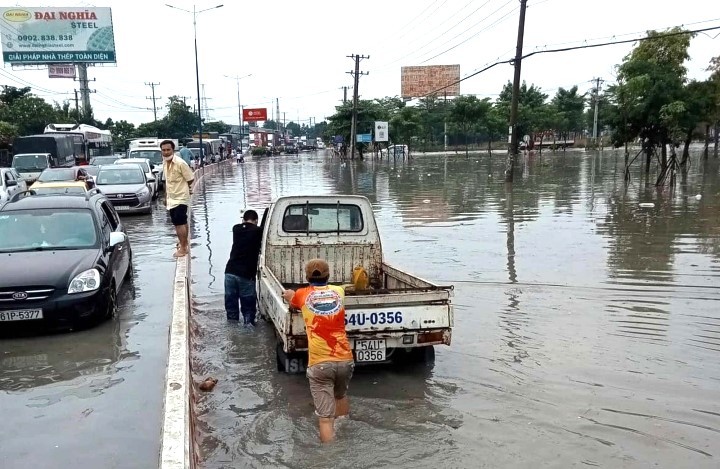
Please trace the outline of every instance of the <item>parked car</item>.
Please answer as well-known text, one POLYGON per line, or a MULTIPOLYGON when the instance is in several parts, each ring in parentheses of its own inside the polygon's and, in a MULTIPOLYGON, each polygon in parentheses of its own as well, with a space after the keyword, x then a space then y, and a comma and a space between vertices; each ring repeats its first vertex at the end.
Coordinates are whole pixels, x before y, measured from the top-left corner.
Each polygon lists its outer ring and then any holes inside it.
POLYGON ((25 182, 14 168, 0 168, 0 204, 10 199, 15 194, 19 192, 23 192, 27 190, 27 187, 25 182))
POLYGON ((298 149, 296 145, 292 144, 287 144, 284 146, 284 150, 283 150, 285 154, 298 154, 298 149))
POLYGON ((123 213, 152 213, 152 192, 148 185, 147 177, 142 167, 136 164, 115 164, 102 166, 96 179, 96 187, 106 195, 118 212, 123 213))
POLYGON ((157 174, 159 170, 148 158, 127 158, 125 159, 119 160, 114 164, 136 164, 140 166, 146 174, 146 178, 148 182, 148 188, 152 190, 153 194, 153 199, 157 198, 159 191, 159 187, 157 174))
POLYGON ((33 195, 49 195, 58 194, 62 195, 73 194, 77 194, 82 195, 87 193, 91 190, 95 191, 99 191, 97 188, 89 190, 84 181, 60 181, 56 182, 51 182, 43 183, 40 185, 34 184, 31 190, 33 195))
POLYGON ((123 283, 131 274, 132 255, 131 246, 122 224, 109 200, 97 191, 79 195, 28 196, 22 197, 18 194, 0 206, 0 319, 0 323, 33 323, 76 324, 114 316, 117 310, 117 294, 123 283))
POLYGON ((95 183, 93 177, 89 175, 86 170, 87 166, 73 166, 75 167, 63 168, 48 168, 42 171, 37 179, 38 180, 29 187, 33 189, 40 187, 46 183, 65 181, 81 181, 85 183, 88 189, 94 188, 95 183))
POLYGON ((90 159, 89 165, 96 166, 112 164, 119 160, 121 158, 118 156, 97 156, 90 159))

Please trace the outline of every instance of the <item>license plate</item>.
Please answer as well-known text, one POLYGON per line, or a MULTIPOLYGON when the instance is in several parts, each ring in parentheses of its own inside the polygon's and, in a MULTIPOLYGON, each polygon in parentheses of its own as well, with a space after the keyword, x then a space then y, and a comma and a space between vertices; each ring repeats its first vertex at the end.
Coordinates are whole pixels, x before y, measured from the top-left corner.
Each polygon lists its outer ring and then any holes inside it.
POLYGON ((116 206, 114 207, 116 211, 124 211, 129 209, 129 206, 125 206, 119 205, 121 206, 116 206))
POLYGON ((43 314, 42 309, 28 309, 26 310, 22 310, 0 311, 0 321, 13 321, 34 320, 43 318, 43 314))
POLYGON ((364 339, 362 340, 355 340, 355 344, 356 362, 380 362, 386 360, 386 339, 364 339))

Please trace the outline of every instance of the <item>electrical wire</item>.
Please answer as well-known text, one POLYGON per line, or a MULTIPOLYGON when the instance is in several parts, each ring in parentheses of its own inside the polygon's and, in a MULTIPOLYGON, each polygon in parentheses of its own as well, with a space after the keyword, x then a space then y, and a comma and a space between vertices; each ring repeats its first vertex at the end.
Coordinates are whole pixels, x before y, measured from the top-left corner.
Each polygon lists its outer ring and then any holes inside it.
MULTIPOLYGON (((687 30, 676 32, 659 34, 654 36, 648 36, 618 41, 614 41, 596 44, 570 47, 539 51, 535 51, 522 56, 521 59, 525 59, 539 54, 563 52, 575 50, 602 47, 612 45, 624 44, 649 40, 653 40, 681 35, 684 35, 720 29, 720 26, 691 30, 687 30)), ((473 73, 442 87, 435 90, 419 98, 435 96, 441 91, 458 84, 468 79, 478 75, 498 65, 508 63, 513 63, 515 58, 495 62, 473 73)))

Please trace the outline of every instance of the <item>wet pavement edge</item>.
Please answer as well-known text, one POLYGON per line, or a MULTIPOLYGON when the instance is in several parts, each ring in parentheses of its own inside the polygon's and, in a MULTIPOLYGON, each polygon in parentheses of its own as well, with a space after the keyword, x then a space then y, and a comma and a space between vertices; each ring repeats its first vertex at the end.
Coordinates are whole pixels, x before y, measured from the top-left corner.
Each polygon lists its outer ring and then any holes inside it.
MULTIPOLYGON (((169 337, 169 351, 166 377, 159 468, 164 469, 183 469, 195 467, 197 459, 193 441, 193 398, 194 390, 191 378, 189 348, 190 334, 189 320, 191 308, 190 278, 191 273, 190 264, 191 255, 177 259, 174 280, 172 320, 169 337)), ((230 163, 232 159, 227 159, 222 162, 205 166, 194 171, 195 179, 192 187, 194 199, 198 186, 205 176, 213 174, 221 165, 230 163)), ((192 215, 190 211, 188 223, 192 224, 192 215)))

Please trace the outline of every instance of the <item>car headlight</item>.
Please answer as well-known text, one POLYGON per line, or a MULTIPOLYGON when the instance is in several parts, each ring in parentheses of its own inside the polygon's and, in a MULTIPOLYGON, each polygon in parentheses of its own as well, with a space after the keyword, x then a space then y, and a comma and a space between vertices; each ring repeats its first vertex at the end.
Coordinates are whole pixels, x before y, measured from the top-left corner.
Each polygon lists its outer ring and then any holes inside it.
POLYGON ((97 290, 100 286, 100 274, 98 270, 93 268, 83 272, 74 277, 69 286, 68 290, 68 294, 80 293, 97 290))
POLYGON ((139 196, 144 196, 150 193, 149 189, 147 187, 143 187, 143 188, 139 190, 136 194, 139 196))

